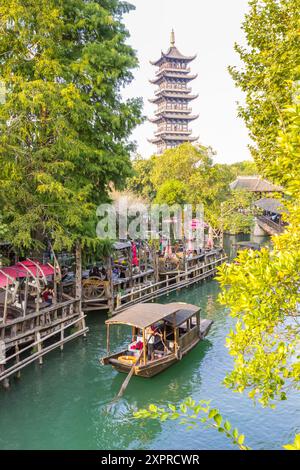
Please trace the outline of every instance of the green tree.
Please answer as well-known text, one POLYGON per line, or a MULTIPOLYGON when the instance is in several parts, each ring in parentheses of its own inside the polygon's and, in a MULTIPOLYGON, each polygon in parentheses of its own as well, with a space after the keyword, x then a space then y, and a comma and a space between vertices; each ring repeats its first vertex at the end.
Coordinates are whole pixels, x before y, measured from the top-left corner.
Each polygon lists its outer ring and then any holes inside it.
POLYGON ((141 120, 141 103, 139 99, 123 101, 120 94, 120 89, 132 80, 132 70, 138 65, 134 50, 126 43, 129 35, 122 22, 122 16, 133 8, 128 3, 117 0, 41 0, 37 2, 18 0, 11 2, 0 0, 0 80, 5 88, 5 97, 0 105, 0 151, 1 179, 0 202, 5 222, 9 227, 9 238, 15 246, 27 249, 40 248, 46 237, 52 239, 56 248, 71 248, 76 240, 80 239, 84 243, 95 242, 96 206, 106 200, 112 184, 119 188, 131 171, 129 155, 133 147, 128 138, 132 130, 141 120))
POLYGON ((152 201, 156 195, 156 191, 153 184, 151 180, 151 175, 153 170, 154 160, 155 156, 148 159, 144 159, 138 156, 133 160, 133 176, 130 177, 127 182, 127 189, 132 192, 144 198, 148 201, 152 201))
POLYGON ((299 323, 300 287, 300 157, 300 91, 297 82, 300 76, 299 61, 299 30, 300 14, 299 1, 286 0, 250 1, 251 10, 244 24, 250 52, 240 54, 246 68, 234 74, 238 85, 247 92, 247 104, 242 114, 256 144, 254 156, 264 175, 272 176, 275 181, 284 186, 289 199, 285 204, 290 212, 286 217, 289 224, 284 234, 273 238, 273 249, 264 249, 259 253, 244 252, 239 254, 237 264, 222 266, 219 272, 219 280, 222 288, 221 303, 229 307, 232 315, 237 318, 236 326, 227 339, 227 345, 234 360, 234 370, 225 378, 225 385, 239 392, 247 391, 250 397, 267 406, 278 399, 287 399, 289 390, 300 388, 300 358, 298 350, 300 336, 299 323))
POLYGON ((167 180, 160 186, 157 192, 154 202, 158 204, 165 204, 172 205, 177 204, 182 205, 187 203, 188 198, 187 196, 188 190, 184 182, 177 180, 167 180))
POLYGON ((212 166, 213 162, 210 149, 200 145, 194 146, 189 143, 185 143, 173 149, 168 149, 161 155, 155 157, 151 177, 154 187, 157 188, 162 184, 168 180, 178 180, 190 185, 191 177, 195 174, 202 174, 203 178, 207 176, 212 166))
POLYGON ((147 160, 139 157, 133 163, 135 175, 128 180, 127 188, 136 194, 158 203, 177 204, 204 204, 206 221, 216 229, 224 227, 232 233, 249 232, 252 224, 252 217, 242 214, 240 209, 248 209, 251 198, 245 195, 243 205, 241 199, 241 194, 238 195, 231 191, 229 185, 238 175, 250 174, 257 174, 257 168, 252 161, 238 162, 231 165, 213 163, 213 150, 200 145, 195 146, 185 143, 173 149, 166 150, 162 155, 154 156, 147 160), (226 205, 225 212, 227 213, 227 206, 231 208, 230 215, 222 216, 222 202, 226 205), (236 204, 236 211, 231 210, 236 204))
POLYGON ((239 114, 244 119, 253 140, 252 153, 260 172, 269 177, 273 177, 273 164, 277 165, 274 155, 277 151, 277 138, 279 131, 283 129, 282 116, 282 111, 284 107, 292 103, 295 92, 295 85, 300 75, 300 39, 299 32, 300 10, 299 0, 249 0, 250 7, 242 27, 246 36, 247 46, 235 45, 235 49, 239 55, 244 68, 230 67, 230 71, 236 85, 246 93, 246 105, 239 107, 239 114))

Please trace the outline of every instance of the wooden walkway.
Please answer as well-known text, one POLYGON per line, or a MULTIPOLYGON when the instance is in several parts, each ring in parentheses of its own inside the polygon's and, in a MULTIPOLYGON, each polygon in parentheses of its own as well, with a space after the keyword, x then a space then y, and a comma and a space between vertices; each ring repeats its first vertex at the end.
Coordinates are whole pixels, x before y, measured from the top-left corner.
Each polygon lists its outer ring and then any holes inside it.
POLYGON ((210 259, 205 259, 196 266, 184 272, 174 272, 164 273, 165 279, 156 283, 151 284, 145 287, 141 287, 137 290, 124 295, 119 295, 117 298, 117 306, 112 315, 116 314, 130 306, 140 302, 148 302, 164 295, 169 295, 169 293, 191 286, 196 283, 200 282, 215 276, 218 265, 219 266, 227 260, 227 256, 223 253, 220 253, 220 256, 216 255, 210 259))
POLYGON ((276 235, 280 235, 284 231, 284 227, 283 226, 276 223, 267 217, 265 216, 257 216, 256 219, 257 223, 261 229, 265 231, 266 234, 272 236, 276 235))

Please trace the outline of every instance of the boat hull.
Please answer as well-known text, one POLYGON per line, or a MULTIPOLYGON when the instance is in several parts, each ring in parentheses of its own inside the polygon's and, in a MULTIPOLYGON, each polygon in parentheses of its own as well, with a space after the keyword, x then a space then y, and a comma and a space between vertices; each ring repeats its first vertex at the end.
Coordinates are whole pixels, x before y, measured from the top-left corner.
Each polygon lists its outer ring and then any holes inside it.
MULTIPOLYGON (((175 354, 170 354, 160 359, 151 362, 145 365, 134 367, 134 375, 146 378, 150 378, 157 375, 181 360, 181 359, 201 341, 201 338, 197 338, 189 347, 182 351, 179 357, 176 357, 175 354)), ((116 370, 121 373, 129 374, 131 367, 118 361, 117 359, 112 358, 107 361, 112 365, 112 367, 116 370)))
MULTIPOLYGON (((199 343, 208 333, 213 323, 212 320, 203 319, 200 323, 200 326, 197 335, 195 331, 194 338, 187 344, 182 342, 182 343, 177 355, 170 353, 159 359, 149 362, 145 365, 138 365, 134 367, 133 375, 134 375, 146 378, 150 378, 159 374, 179 361, 199 343)), ((126 355, 126 351, 121 351, 113 355, 102 359, 101 362, 105 365, 110 365, 119 372, 127 374, 131 371, 132 365, 124 363, 118 360, 119 356, 126 355)))

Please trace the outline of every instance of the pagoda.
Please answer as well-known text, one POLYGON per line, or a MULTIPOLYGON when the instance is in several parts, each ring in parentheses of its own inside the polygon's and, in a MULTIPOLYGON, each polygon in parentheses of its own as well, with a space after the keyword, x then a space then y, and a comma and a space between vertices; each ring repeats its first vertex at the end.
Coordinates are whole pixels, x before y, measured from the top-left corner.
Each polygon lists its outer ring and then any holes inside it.
POLYGON ((158 126, 153 139, 149 139, 149 142, 157 145, 157 151, 160 155, 165 149, 173 148, 185 142, 191 142, 196 141, 199 137, 193 137, 190 129, 189 131, 189 122, 198 118, 198 115, 193 115, 189 103, 199 96, 194 94, 188 84, 197 77, 197 74, 191 74, 189 64, 195 59, 196 55, 192 56, 185 56, 181 54, 175 45, 175 35, 172 29, 170 49, 165 53, 161 52, 161 56, 156 62, 149 62, 158 68, 155 79, 150 81, 150 83, 157 85, 158 89, 155 93, 155 98, 148 101, 157 104, 157 109, 154 118, 149 120, 158 126))

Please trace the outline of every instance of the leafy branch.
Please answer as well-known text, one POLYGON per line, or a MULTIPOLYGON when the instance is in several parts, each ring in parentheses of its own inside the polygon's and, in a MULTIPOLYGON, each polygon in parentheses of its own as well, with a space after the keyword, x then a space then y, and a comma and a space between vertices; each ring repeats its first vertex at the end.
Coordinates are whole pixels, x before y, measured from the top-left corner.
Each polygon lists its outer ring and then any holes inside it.
POLYGON ((159 420, 162 422, 169 420, 175 421, 179 420, 179 425, 185 425, 188 430, 193 429, 201 424, 205 426, 206 429, 212 428, 225 435, 234 445, 238 446, 240 450, 250 450, 250 448, 244 444, 245 436, 239 433, 238 428, 232 428, 231 424, 228 420, 224 420, 219 410, 210 406, 210 401, 201 400, 196 403, 191 397, 189 397, 177 407, 175 405, 169 404, 165 407, 159 407, 151 403, 147 409, 141 409, 134 413, 134 417, 137 419, 148 419, 159 420))

